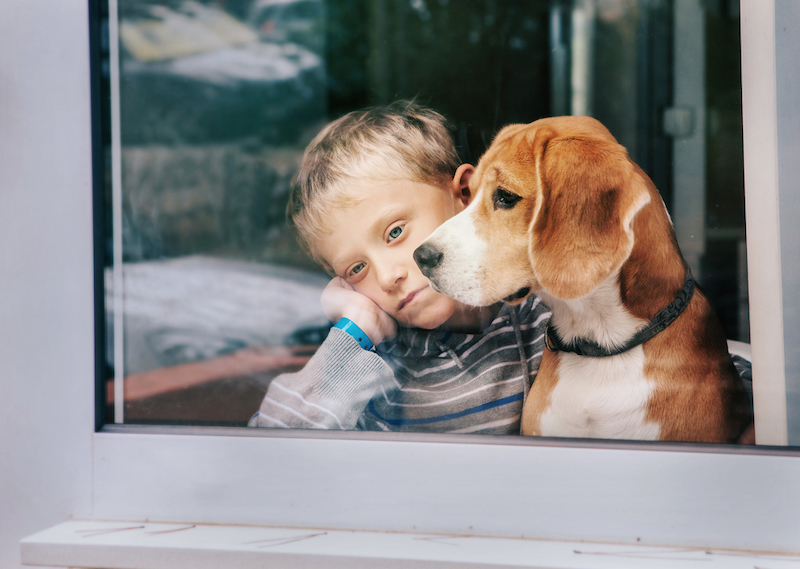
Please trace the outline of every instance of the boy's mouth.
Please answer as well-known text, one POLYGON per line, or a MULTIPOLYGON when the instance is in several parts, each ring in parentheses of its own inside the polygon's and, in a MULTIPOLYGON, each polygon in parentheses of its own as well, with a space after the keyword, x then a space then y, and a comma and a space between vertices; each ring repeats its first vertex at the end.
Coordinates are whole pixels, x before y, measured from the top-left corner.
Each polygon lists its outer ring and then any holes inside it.
POLYGON ((397 310, 399 312, 407 305, 423 290, 428 287, 427 285, 415 291, 414 291, 405 297, 399 304, 397 310))

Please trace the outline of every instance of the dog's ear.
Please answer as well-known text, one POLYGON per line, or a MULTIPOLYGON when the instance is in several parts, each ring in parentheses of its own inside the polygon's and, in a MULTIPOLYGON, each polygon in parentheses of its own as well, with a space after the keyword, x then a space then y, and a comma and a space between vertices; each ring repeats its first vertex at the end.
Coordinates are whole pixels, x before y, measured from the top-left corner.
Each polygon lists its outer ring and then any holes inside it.
POLYGON ((531 150, 535 153, 541 201, 531 227, 531 259, 536 277, 543 287, 558 298, 571 299, 587 295, 620 268, 630 254, 634 244, 633 223, 636 213, 651 200, 645 181, 637 173, 624 148, 615 142, 589 136, 547 136, 542 132, 533 142, 531 150))

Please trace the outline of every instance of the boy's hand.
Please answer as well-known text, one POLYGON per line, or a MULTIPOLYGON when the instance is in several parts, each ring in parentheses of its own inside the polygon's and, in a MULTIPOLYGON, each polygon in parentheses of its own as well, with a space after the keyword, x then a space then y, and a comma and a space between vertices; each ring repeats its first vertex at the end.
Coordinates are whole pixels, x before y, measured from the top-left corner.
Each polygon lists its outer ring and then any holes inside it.
POLYGON ((322 308, 327 318, 332 322, 336 322, 343 317, 347 318, 356 324, 370 339, 376 346, 386 339, 391 339, 397 334, 397 322, 375 303, 367 297, 355 291, 353 287, 340 277, 334 277, 323 291, 321 298, 322 308))

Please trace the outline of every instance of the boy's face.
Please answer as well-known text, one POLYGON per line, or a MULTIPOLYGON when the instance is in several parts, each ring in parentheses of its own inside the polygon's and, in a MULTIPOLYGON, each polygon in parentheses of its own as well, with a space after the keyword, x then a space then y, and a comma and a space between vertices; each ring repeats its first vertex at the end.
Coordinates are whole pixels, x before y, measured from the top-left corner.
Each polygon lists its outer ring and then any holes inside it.
POLYGON ((431 289, 427 279, 418 268, 413 258, 414 250, 443 222, 464 209, 469 200, 469 193, 464 191, 473 169, 467 164, 459 168, 449 188, 443 188, 406 180, 385 182, 357 190, 361 200, 356 206, 337 208, 330 212, 330 225, 334 231, 321 243, 317 243, 317 250, 330 264, 338 276, 342 277, 358 292, 368 297, 402 326, 432 329, 458 318, 460 303, 431 289))

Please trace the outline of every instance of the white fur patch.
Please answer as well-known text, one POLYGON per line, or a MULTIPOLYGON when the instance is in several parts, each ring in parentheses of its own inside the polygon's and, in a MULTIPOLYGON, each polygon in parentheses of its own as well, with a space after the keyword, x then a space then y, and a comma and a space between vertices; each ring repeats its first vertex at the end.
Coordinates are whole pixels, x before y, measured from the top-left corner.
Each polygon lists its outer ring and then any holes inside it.
POLYGON ((542 299, 553 311, 551 322, 555 325, 562 339, 568 343, 577 338, 584 338, 595 341, 603 347, 610 348, 622 345, 640 329, 647 325, 647 321, 633 316, 622 304, 619 293, 618 273, 615 273, 589 294, 581 298, 568 300, 557 298, 545 290, 536 291, 542 299))
POLYGON ((435 289, 468 305, 480 306, 484 300, 481 288, 482 261, 487 249, 486 243, 477 237, 471 213, 474 208, 470 205, 466 210, 442 224, 425 242, 435 247, 443 253, 442 260, 429 278, 435 289))
POLYGON ((541 436, 650 440, 658 440, 661 427, 656 423, 646 421, 647 405, 653 389, 653 384, 645 378, 643 371, 645 360, 643 349, 639 346, 623 354, 606 358, 586 358, 571 354, 561 354, 558 371, 559 381, 551 393, 550 406, 540 419, 541 436))
MULTIPOLYGON (((540 418, 541 435, 598 438, 612 438, 654 440, 660 435, 660 425, 646 421, 647 405, 653 390, 653 383, 644 376, 645 359, 643 347, 639 346, 620 355, 602 358, 581 357, 570 353, 561 353, 558 371, 558 382, 551 394, 551 405, 540 418)), ((607 348, 622 345, 648 322, 630 314, 621 303, 616 273, 586 297, 572 300, 559 299, 543 291, 540 296, 553 312, 551 321, 564 341, 569 342, 578 337, 590 339, 607 348)))

